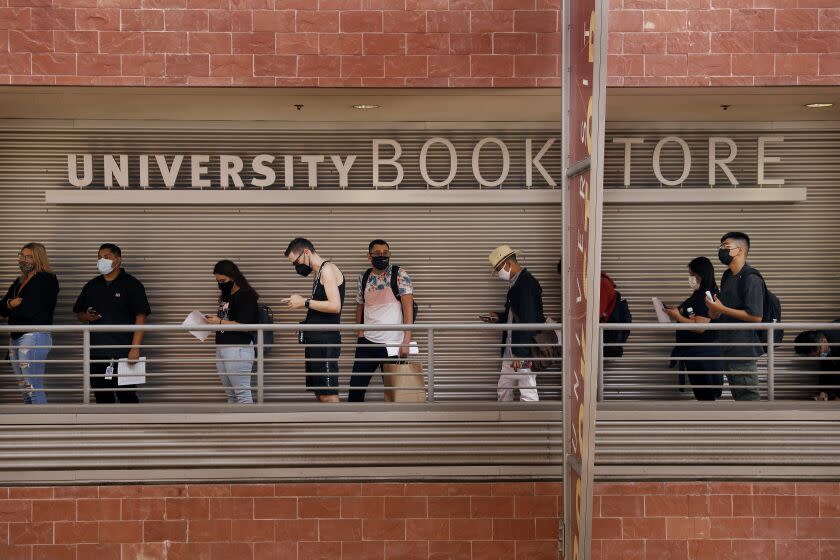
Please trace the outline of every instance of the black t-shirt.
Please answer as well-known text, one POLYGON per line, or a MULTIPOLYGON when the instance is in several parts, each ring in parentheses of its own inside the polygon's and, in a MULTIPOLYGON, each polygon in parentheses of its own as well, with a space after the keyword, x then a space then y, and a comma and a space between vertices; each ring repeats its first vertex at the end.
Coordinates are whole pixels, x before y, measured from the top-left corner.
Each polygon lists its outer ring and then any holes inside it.
MULTIPOLYGON (((257 299, 252 291, 241 289, 231 295, 229 301, 220 301, 217 316, 224 320, 228 320, 243 324, 258 324, 258 308, 257 299)), ((218 331, 215 336, 215 344, 246 345, 253 343, 254 333, 249 331, 218 331)))
MULTIPOLYGON (((698 289, 677 308, 683 317, 689 318, 691 316, 687 309, 692 308, 694 316, 704 317, 709 318, 709 311, 706 302, 705 290, 698 289)), ((710 330, 706 330, 701 333, 687 330, 680 330, 676 332, 676 343, 686 343, 703 344, 716 342, 717 338, 717 331, 710 330)), ((715 289, 712 293, 719 296, 719 292, 715 289)), ((687 349, 683 346, 683 350, 687 349)), ((703 349, 701 347, 696 350, 703 349)))
MULTIPOLYGON (((134 325, 137 314, 150 315, 151 311, 143 284, 133 276, 121 269, 119 275, 111 282, 106 281, 104 276, 100 275, 89 281, 83 288, 73 308, 74 313, 85 312, 90 306, 102 316, 94 325, 134 325)), ((131 345, 133 337, 133 331, 125 332, 91 332, 91 345, 131 345)), ((127 357, 130 348, 92 348, 90 357, 98 359, 120 358, 127 357)))
MULTIPOLYGON (((749 274, 745 275, 750 266, 745 264, 741 271, 734 277, 728 269, 722 277, 720 299, 724 305, 732 309, 743 310, 753 316, 763 317, 764 291, 764 285, 762 279, 756 274, 749 274)), ((759 344, 759 340, 754 330, 739 330, 737 331, 720 331, 718 338, 721 342, 738 343, 749 343, 753 346, 721 346, 721 355, 728 357, 760 357, 763 352, 759 344)), ((722 315, 716 322, 747 324, 726 315, 722 315)))
MULTIPOLYGON (((59 287, 56 275, 43 271, 36 274, 20 289, 20 278, 16 278, 10 287, 5 296, 0 302, 0 316, 9 317, 9 325, 52 325, 59 287), (7 302, 18 297, 22 298, 22 303, 14 309, 8 309, 7 302)), ((24 332, 11 332, 12 338, 19 338, 24 332)))

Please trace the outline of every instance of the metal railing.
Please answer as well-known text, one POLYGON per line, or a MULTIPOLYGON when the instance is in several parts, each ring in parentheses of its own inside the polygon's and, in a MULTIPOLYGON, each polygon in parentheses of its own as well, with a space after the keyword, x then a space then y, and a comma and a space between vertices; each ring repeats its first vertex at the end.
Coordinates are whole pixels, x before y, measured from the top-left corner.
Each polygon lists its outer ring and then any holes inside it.
POLYGON ((813 398, 820 391, 840 392, 840 384, 829 383, 829 377, 840 373, 824 370, 821 366, 832 360, 840 363, 840 345, 834 346, 834 357, 801 356, 794 353, 794 346, 815 347, 819 344, 794 345, 796 334, 805 331, 840 332, 839 323, 708 323, 702 324, 656 323, 600 324, 600 359, 598 393, 598 401, 625 400, 674 400, 691 397, 695 390, 715 390, 721 393, 717 398, 727 398, 738 393, 736 400, 765 400, 813 398), (714 331, 718 340, 702 343, 673 341, 678 331, 699 332, 714 331), (750 342, 728 342, 726 334, 734 331, 763 333, 750 342), (612 331, 630 331, 629 339, 623 343, 605 343, 605 334, 612 331), (744 383, 745 377, 737 378, 742 384, 733 383, 732 375, 755 375, 755 383, 744 383), (702 384, 691 381, 699 375, 716 376, 719 382, 709 383, 707 377, 702 384), (784 331, 784 340, 775 344, 767 344, 778 331, 784 331), (754 364, 756 371, 748 372, 737 368, 737 364, 754 364), (610 348, 621 348, 622 356, 607 357, 610 348), (742 399, 744 393, 752 394, 754 398, 742 399), (702 370, 692 368, 693 364, 702 364, 702 370))
MULTIPOLYGON (((406 361, 421 363, 423 373, 394 373, 395 377, 413 377, 413 383, 378 384, 380 371, 373 373, 374 381, 366 390, 370 400, 380 400, 387 394, 391 400, 404 400, 398 396, 422 392, 424 402, 474 400, 495 401, 502 359, 501 331, 546 330, 547 324, 494 324, 476 323, 393 325, 311 325, 293 324, 208 325, 199 328, 176 325, 72 325, 26 326, 26 332, 47 332, 54 336, 48 357, 43 360, 27 358, 28 365, 44 363, 46 372, 29 376, 44 379, 46 387, 42 389, 26 386, 25 376, 13 371, 11 355, 0 361, 0 402, 20 402, 20 392, 30 395, 42 391, 49 396, 49 402, 93 403, 92 394, 99 390, 90 380, 104 378, 107 374, 91 374, 91 365, 113 363, 112 358, 102 358, 104 350, 124 357, 131 345, 97 345, 92 342, 98 333, 145 332, 140 351, 146 362, 146 383, 138 386, 107 388, 116 393, 137 392, 144 402, 221 402, 224 388, 215 367, 220 362, 243 361, 217 358, 216 349, 242 346, 213 343, 212 333, 219 332, 255 332, 254 355, 249 384, 238 388, 252 391, 254 403, 312 400, 306 389, 337 389, 344 401, 349 390, 361 388, 348 384, 354 362, 380 361, 376 358, 355 358, 355 350, 363 346, 384 347, 380 344, 360 344, 355 333, 368 329, 379 331, 411 331, 419 351, 406 357, 406 361), (304 386, 306 363, 323 362, 324 358, 304 358, 304 350, 336 345, 315 343, 298 344, 298 331, 340 331, 342 335, 338 386, 304 386), (204 342, 199 342, 188 331, 209 331, 212 336, 204 342), (274 344, 267 344, 265 334, 273 332, 274 344)), ((558 364, 539 375, 537 384, 541 400, 560 400, 563 379, 558 364)), ((21 326, 0 325, 0 336, 22 330, 21 326)), ((550 324, 551 329, 561 329, 560 324, 550 324)), ((37 350, 39 346, 29 345, 26 349, 37 350)), ((514 372, 513 377, 525 376, 514 372)))

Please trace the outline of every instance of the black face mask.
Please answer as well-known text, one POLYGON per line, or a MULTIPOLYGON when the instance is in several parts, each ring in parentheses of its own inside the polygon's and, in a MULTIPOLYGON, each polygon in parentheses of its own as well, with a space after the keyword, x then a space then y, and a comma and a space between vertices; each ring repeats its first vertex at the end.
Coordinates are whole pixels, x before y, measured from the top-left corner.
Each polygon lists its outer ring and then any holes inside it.
POLYGON ((378 270, 383 271, 388 268, 389 264, 390 256, 372 256, 371 260, 373 267, 378 270))
MULTIPOLYGON (((294 266, 296 273, 303 277, 307 277, 311 274, 313 270, 311 266, 309 265, 298 262, 294 262, 294 266)), ((302 258, 304 254, 301 254, 298 258, 298 260, 302 258)))
POLYGON ((230 296, 234 283, 234 282, 230 280, 225 282, 218 282, 218 287, 221 291, 224 298, 230 296))
POLYGON ((719 249, 718 257, 721 263, 728 266, 735 258, 730 254, 730 249, 721 248, 723 249, 719 249))

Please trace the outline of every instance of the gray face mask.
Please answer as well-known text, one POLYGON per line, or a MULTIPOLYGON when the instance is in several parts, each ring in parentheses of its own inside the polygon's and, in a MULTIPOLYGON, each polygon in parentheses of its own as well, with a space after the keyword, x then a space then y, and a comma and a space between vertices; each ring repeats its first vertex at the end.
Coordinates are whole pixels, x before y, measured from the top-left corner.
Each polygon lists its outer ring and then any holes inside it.
POLYGON ((19 263, 19 267, 22 273, 24 274, 28 274, 34 270, 35 268, 35 264, 30 262, 22 261, 20 262, 19 263))

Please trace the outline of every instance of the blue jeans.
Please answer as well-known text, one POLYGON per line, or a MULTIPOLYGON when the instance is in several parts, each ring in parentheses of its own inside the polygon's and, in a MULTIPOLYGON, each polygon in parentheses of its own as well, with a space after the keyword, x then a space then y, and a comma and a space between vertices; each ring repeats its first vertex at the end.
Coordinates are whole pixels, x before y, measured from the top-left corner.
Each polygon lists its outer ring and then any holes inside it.
POLYGON ((25 333, 16 340, 12 339, 10 345, 10 356, 13 370, 17 377, 23 393, 23 401, 27 404, 46 404, 47 400, 44 388, 44 375, 46 367, 45 361, 52 347, 52 338, 50 333, 43 332, 25 333), (32 348, 36 346, 41 348, 32 348))
POLYGON ((228 403, 253 404, 251 388, 251 374, 255 355, 253 346, 232 346, 230 347, 220 347, 216 349, 217 369, 228 399, 228 403))

